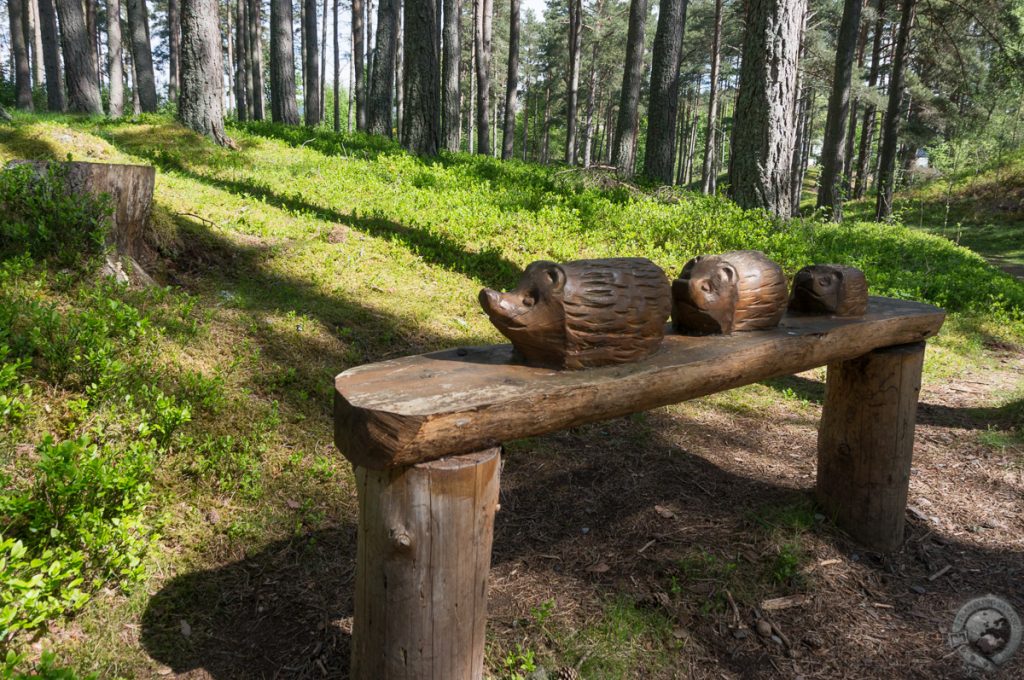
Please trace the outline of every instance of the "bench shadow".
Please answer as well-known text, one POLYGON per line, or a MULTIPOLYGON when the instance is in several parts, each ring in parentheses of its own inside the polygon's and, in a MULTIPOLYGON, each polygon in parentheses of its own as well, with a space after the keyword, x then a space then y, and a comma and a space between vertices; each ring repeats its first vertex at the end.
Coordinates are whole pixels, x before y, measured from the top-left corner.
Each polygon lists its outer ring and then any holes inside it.
MULTIPOLYGON (((766 508, 812 507, 812 479, 790 475, 766 481, 723 466, 718 460, 697 454, 705 441, 725 442, 736 456, 752 455, 773 445, 761 434, 677 419, 659 411, 582 427, 511 444, 505 455, 493 551, 488 629, 501 635, 513 634, 525 608, 520 589, 506 594, 502 584, 521 570, 533 581, 547 572, 606 602, 622 597, 645 608, 645 593, 668 588, 667 581, 691 555, 741 556, 762 548, 766 508), (655 505, 671 508, 671 519, 657 514, 655 505), (686 431, 682 443, 662 433, 686 431), (600 560, 613 566, 605 571, 592 568, 600 560), (637 549, 653 540, 650 550, 637 549)), ((346 678, 348 671, 356 544, 356 526, 347 524, 275 542, 238 561, 215 569, 190 573, 172 579, 152 598, 143 617, 142 643, 152 658, 187 677, 240 678, 346 678)), ((909 517, 906 542, 900 551, 887 557, 865 551, 824 519, 806 529, 808 538, 849 561, 859 595, 844 595, 843 605, 857 608, 849 599, 885 604, 903 636, 935 636, 936 628, 946 627, 961 604, 975 595, 992 591, 1024 610, 1024 593, 1018 587, 1024 572, 1024 553, 988 548, 952 537, 909 517), (927 578, 947 562, 956 568, 937 581, 927 578)), ((720 634, 731 612, 701 608, 733 583, 715 583, 716 574, 681 575, 682 592, 663 614, 703 643, 704 662, 743 677, 784 677, 798 674, 794 659, 755 639, 744 644, 720 634)), ((772 614, 800 650, 805 634, 816 635, 828 647, 851 644, 846 635, 852 614, 797 608, 772 614)), ((961 677, 960 666, 948 660, 949 649, 937 648, 906 677, 961 677)), ((829 603, 828 585, 761 583, 747 584, 756 596, 804 591, 829 603)), ((836 672, 827 655, 801 660, 803 672, 824 677, 836 672)), ((855 677, 876 677, 886 666, 867 656, 852 672, 855 677)), ((808 435, 797 469, 813 474, 813 434, 808 435)), ((734 590, 746 617, 757 601, 734 590)), ((546 598, 557 585, 540 584, 535 592, 546 598)), ((554 595, 573 598, 572 589, 554 595)))

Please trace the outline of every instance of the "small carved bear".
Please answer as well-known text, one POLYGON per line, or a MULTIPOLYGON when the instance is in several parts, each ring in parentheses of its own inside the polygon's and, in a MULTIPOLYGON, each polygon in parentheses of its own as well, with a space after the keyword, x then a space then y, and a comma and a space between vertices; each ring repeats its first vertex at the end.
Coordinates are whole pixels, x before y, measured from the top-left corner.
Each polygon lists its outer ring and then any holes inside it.
POLYGON ((787 293, 786 279, 780 266, 758 251, 745 250, 728 252, 720 255, 694 257, 684 266, 680 275, 672 284, 672 316, 674 329, 682 333, 698 335, 715 334, 729 334, 736 331, 748 331, 775 327, 785 312, 787 293))
POLYGON ((663 340, 665 323, 670 313, 670 291, 668 279, 661 268, 645 258, 611 258, 575 261, 561 264, 548 261, 535 261, 526 268, 516 289, 506 293, 484 288, 479 295, 481 305, 499 331, 510 339, 517 352, 531 365, 574 369, 640 361, 655 351, 663 340))
POLYGON ((864 273, 857 268, 839 265, 814 265, 802 268, 794 278, 789 304, 789 309, 793 311, 816 314, 829 314, 839 316, 861 316, 866 313, 868 301, 868 286, 864 273))

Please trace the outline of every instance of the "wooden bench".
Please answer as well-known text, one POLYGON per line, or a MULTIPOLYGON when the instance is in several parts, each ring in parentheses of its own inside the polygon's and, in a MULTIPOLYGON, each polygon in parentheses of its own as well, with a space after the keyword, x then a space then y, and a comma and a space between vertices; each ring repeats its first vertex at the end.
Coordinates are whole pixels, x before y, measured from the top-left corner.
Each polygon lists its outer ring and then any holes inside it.
POLYGON ((460 348, 357 367, 338 375, 335 384, 335 443, 354 466, 360 499, 351 677, 355 680, 389 680, 393 678, 482 679, 487 591, 502 442, 620 416, 822 366, 829 366, 818 444, 817 500, 843 530, 870 549, 886 552, 900 547, 902 538, 925 339, 939 332, 945 313, 926 304, 872 297, 867 315, 854 319, 786 315, 778 329, 715 337, 668 336, 657 353, 643 362, 581 371, 556 371, 513 364, 511 345, 460 348))

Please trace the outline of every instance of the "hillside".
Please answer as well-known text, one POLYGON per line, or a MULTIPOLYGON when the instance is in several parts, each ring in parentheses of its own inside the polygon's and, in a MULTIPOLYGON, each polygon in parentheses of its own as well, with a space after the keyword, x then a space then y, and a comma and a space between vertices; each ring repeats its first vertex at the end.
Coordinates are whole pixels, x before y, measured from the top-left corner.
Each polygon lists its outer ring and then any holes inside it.
POLYGON ((1024 487, 1024 286, 969 249, 899 225, 780 223, 725 200, 662 189, 655 196, 606 176, 456 154, 420 161, 383 140, 255 123, 229 128, 239 150, 219 149, 160 116, 117 122, 22 116, 0 130, 0 161, 26 157, 146 163, 158 167, 153 244, 162 254, 150 273, 166 287, 138 290, 115 286, 38 257, 7 255, 0 266, 0 401, 0 473, 8 482, 0 512, 5 583, 38 582, 3 594, 0 623, 21 627, 5 642, 24 657, 9 664, 26 670, 52 649, 55 663, 104 677, 346 677, 355 547, 355 495, 351 469, 331 444, 331 376, 354 365, 448 346, 501 341, 475 301, 479 287, 509 288, 530 260, 645 255, 672 273, 694 254, 755 247, 781 262, 789 276, 808 262, 845 262, 865 269, 874 293, 933 302, 952 313, 928 351, 906 549, 891 559, 862 554, 812 506, 816 425, 823 393, 824 369, 626 418, 507 445, 491 581, 487 665, 495 679, 524 677, 535 667, 577 666, 589 678, 762 677, 959 676, 940 631, 966 597, 981 592, 1018 593, 1024 525, 1019 499, 1024 487), (807 594, 807 604, 775 613, 793 647, 728 635, 734 605, 746 615, 766 598, 807 594))

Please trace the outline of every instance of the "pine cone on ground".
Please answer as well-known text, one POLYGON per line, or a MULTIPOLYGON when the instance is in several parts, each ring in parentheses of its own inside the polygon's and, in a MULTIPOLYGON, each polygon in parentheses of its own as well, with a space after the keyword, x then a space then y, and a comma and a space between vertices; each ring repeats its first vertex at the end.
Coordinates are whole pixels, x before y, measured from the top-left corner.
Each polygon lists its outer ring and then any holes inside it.
POLYGON ((557 671, 553 676, 553 680, 582 680, 582 675, 574 668, 570 666, 564 666, 557 671))

